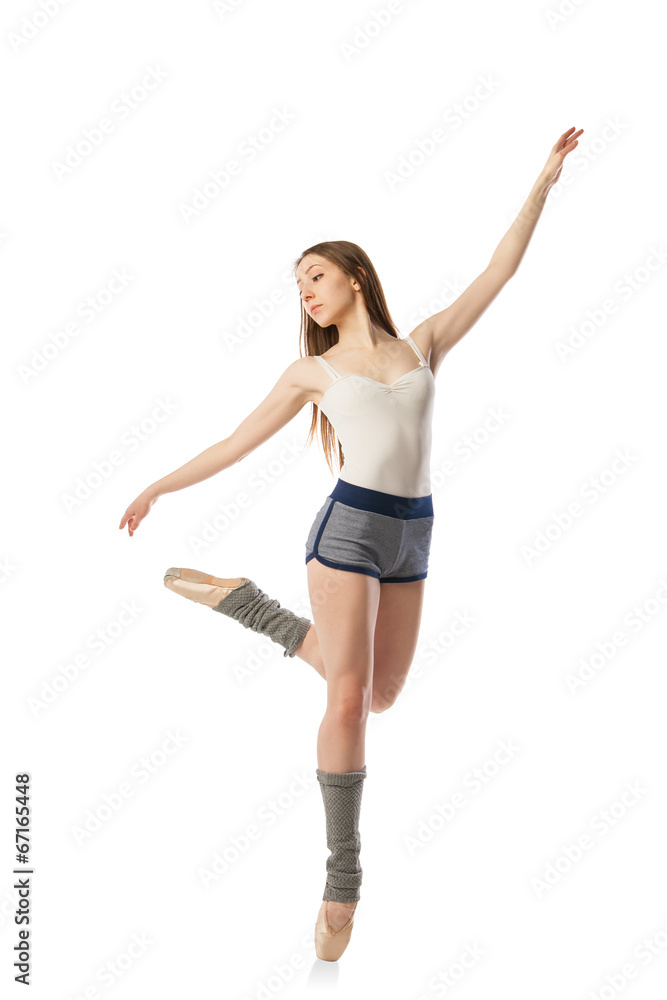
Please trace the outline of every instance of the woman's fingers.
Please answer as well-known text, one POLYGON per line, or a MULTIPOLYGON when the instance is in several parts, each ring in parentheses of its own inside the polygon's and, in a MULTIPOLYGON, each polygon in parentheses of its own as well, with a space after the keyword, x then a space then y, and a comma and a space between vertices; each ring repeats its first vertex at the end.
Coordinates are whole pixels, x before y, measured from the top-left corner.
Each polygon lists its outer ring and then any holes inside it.
POLYGON ((573 135, 575 131, 575 126, 573 126, 561 135, 553 148, 553 152, 562 151, 564 147, 568 145, 578 138, 583 132, 583 128, 581 129, 573 135))
POLYGON ((573 134, 575 127, 572 127, 561 136, 555 148, 560 150, 576 141, 583 132, 583 128, 573 134))
POLYGON ((130 535, 134 533, 150 508, 146 502, 143 494, 129 504, 120 521, 119 528, 122 529, 127 524, 130 535))
POLYGON ((130 508, 127 509, 121 520, 119 527, 121 530, 125 527, 126 523, 131 536, 138 526, 139 520, 138 522, 134 513, 129 514, 130 508))

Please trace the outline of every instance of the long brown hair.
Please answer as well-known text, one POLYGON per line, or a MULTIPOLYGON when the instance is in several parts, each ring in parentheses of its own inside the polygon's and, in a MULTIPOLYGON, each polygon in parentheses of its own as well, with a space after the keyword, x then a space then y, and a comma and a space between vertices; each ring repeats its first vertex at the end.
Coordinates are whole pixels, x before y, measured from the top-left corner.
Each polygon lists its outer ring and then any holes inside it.
MULTIPOLYGON (((335 264, 346 274, 359 282, 367 311, 372 322, 390 335, 400 339, 398 332, 389 312, 382 286, 374 266, 362 248, 350 241, 339 240, 322 242, 305 249, 294 263, 294 275, 303 258, 309 254, 316 254, 335 264)), ((321 355, 338 342, 339 338, 338 330, 335 324, 324 328, 319 326, 302 305, 299 346, 301 356, 321 355)), ((310 445, 319 424, 320 438, 327 463, 332 473, 337 475, 344 462, 342 446, 331 423, 317 405, 313 402, 312 418, 306 446, 310 445), (338 468, 335 472, 332 463, 335 457, 338 462, 338 468)))

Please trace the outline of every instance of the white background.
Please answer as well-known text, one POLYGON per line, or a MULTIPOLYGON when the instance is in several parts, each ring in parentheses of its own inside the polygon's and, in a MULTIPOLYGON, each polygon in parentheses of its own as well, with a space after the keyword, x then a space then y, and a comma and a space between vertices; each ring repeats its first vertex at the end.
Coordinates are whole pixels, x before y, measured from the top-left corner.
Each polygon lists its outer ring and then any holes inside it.
POLYGON ((13 982, 14 775, 31 772, 32 997, 312 996, 334 984, 349 996, 490 998, 662 997, 667 979, 664 678, 667 587, 664 449, 664 50, 649 2, 510 3, 311 3, 25 2, 3 4, 1 273, 3 336, 2 703, 2 814, 0 884, 0 976, 13 982), (419 647, 408 683, 392 710, 369 719, 361 826, 364 881, 351 944, 338 964, 315 959, 312 938, 328 857, 314 743, 325 706, 325 684, 312 668, 277 645, 164 589, 163 572, 172 564, 249 577, 288 607, 308 614, 304 545, 310 523, 334 483, 317 442, 305 449, 311 407, 237 466, 191 489, 161 497, 133 539, 117 528, 126 505, 143 489, 225 436, 261 401, 299 352, 299 301, 289 268, 305 248, 323 239, 350 239, 370 254, 402 336, 450 301, 480 273, 524 202, 559 135, 572 126, 586 129, 548 200, 519 271, 438 371, 432 462, 435 526, 419 647), (184 209, 231 158, 243 165, 225 189, 209 187, 203 208, 187 220, 184 209), (249 161, 242 145, 268 127, 277 108, 293 119, 249 161), (114 127, 64 171, 69 154, 107 117, 114 127), (200 876, 219 854, 231 861, 206 889, 200 876), (420 160, 415 152, 439 126, 447 137, 420 160), (225 509, 231 518, 202 545, 195 542, 225 509), (391 184, 402 157, 414 164, 411 177, 391 184), (581 516, 559 529, 555 521, 578 501, 581 516), (439 811, 459 793, 465 800, 445 822, 439 811), (79 310, 90 296, 98 308, 92 323, 79 310), (162 400, 172 412, 158 423, 150 416, 162 400), (484 423, 498 408, 506 415, 500 428, 484 423), (475 791, 468 777, 479 766, 485 782, 475 791), (460 452, 466 434, 476 442, 472 458, 460 452), (517 749, 494 764, 502 740, 517 749), (566 683, 594 661, 576 690, 566 683), (253 824, 258 838, 234 852, 253 824), (473 622, 455 636, 456 615, 473 622), (278 299, 266 317, 257 306, 278 299))

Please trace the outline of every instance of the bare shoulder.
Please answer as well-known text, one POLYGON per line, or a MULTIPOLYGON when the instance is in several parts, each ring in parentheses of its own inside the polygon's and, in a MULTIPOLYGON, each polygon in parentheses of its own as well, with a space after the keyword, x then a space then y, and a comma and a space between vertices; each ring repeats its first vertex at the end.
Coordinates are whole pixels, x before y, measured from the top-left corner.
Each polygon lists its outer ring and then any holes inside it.
POLYGON ((289 365, 283 374, 283 378, 287 380, 291 385, 297 388, 302 395, 304 402, 318 402, 321 397, 326 386, 326 374, 320 364, 316 361, 314 356, 307 355, 297 359, 289 365))
POLYGON ((427 318, 416 327, 409 335, 419 348, 424 355, 434 374, 440 359, 434 358, 433 345, 433 326, 431 318, 427 318))

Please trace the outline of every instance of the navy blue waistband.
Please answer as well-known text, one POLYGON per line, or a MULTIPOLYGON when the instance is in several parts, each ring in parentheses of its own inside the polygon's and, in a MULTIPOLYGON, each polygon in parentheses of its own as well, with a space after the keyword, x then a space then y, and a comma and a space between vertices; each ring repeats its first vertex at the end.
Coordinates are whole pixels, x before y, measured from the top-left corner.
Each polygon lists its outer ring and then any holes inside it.
POLYGON ((330 497, 352 507, 383 514, 393 517, 403 519, 421 518, 433 515, 432 494, 419 497, 404 497, 354 485, 339 478, 331 492, 330 497))

